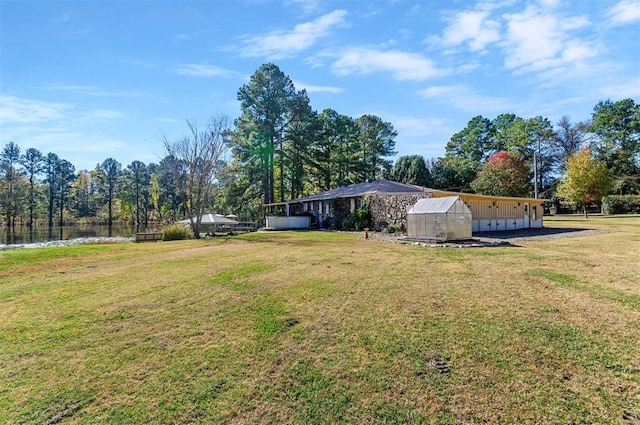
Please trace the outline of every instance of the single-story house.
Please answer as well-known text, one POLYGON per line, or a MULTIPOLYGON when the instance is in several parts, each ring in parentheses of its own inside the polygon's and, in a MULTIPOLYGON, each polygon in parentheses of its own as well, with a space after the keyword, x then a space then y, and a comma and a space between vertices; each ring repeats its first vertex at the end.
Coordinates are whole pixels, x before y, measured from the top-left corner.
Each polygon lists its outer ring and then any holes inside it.
POLYGON ((328 228, 335 220, 354 212, 367 200, 371 214, 371 229, 380 230, 392 224, 407 229, 407 212, 419 199, 455 196, 459 196, 471 211, 473 232, 535 228, 543 228, 543 199, 492 196, 445 191, 386 180, 375 180, 341 187, 313 195, 284 202, 265 205, 268 212, 274 209, 281 209, 286 217, 306 214, 314 216, 317 226, 328 228))

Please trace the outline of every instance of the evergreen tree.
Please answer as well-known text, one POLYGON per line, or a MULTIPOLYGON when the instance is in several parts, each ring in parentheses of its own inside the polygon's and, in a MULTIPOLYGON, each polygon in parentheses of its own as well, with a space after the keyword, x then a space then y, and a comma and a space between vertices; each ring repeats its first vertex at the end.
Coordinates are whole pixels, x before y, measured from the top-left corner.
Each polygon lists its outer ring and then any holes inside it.
POLYGON ((114 198, 117 192, 118 187, 117 186, 118 180, 121 174, 121 164, 113 158, 108 158, 96 166, 96 170, 98 173, 98 177, 101 184, 101 191, 105 196, 108 209, 108 225, 110 232, 113 224, 113 210, 114 198))
POLYGON ((61 160, 55 153, 48 153, 45 162, 44 172, 45 174, 45 182, 47 183, 48 191, 48 224, 49 228, 53 228, 53 220, 55 209, 55 202, 58 184, 59 170, 59 164, 61 160))
POLYGON ((74 208, 78 218, 94 218, 97 216, 99 200, 98 187, 98 173, 94 170, 90 171, 84 170, 80 170, 77 174, 71 188, 72 197, 74 204, 74 208))
POLYGON ((423 157, 418 155, 413 155, 409 156, 401 156, 394 165, 390 173, 391 180, 409 184, 424 186, 431 186, 431 181, 430 174, 425 161, 423 157))
POLYGON ((617 102, 609 100, 599 102, 594 108, 592 116, 592 123, 589 127, 589 131, 596 135, 591 144, 593 151, 598 158, 605 162, 614 180, 614 191, 619 194, 633 194, 640 193, 640 104, 636 104, 633 99, 625 99, 617 102))
POLYGON ((478 167, 477 162, 472 159, 454 157, 453 156, 438 159, 432 167, 430 171, 433 188, 442 190, 464 192, 472 191, 470 185, 476 176, 478 167))
POLYGON ((9 142, 4 148, 0 154, 0 175, 2 178, 0 181, 0 207, 6 220, 8 228, 15 228, 16 220, 24 205, 24 196, 22 184, 22 177, 18 167, 20 160, 20 148, 14 142, 9 142))
POLYGON ((59 226, 64 226, 64 215, 67 196, 70 191, 72 182, 75 180, 75 167, 68 161, 63 159, 58 162, 58 181, 57 179, 58 186, 57 190, 58 194, 59 220, 59 226))
POLYGON ((357 139, 355 122, 352 118, 341 114, 332 109, 324 109, 318 118, 319 124, 319 132, 316 142, 311 145, 311 156, 312 170, 310 174, 316 190, 322 191, 357 182, 355 177, 353 164, 357 162, 357 139))
POLYGON ((391 161, 384 158, 395 154, 395 138, 397 134, 391 123, 385 122, 379 117, 372 115, 363 115, 355 121, 357 135, 359 159, 358 166, 358 174, 361 181, 369 179, 375 180, 380 178, 389 173, 391 166, 391 161))
POLYGON ((481 116, 476 116, 470 120, 465 128, 451 137, 450 141, 446 144, 445 149, 446 156, 466 159, 474 162, 479 166, 490 155, 488 154, 493 148, 495 131, 492 122, 488 119, 481 116))
POLYGON ((262 196, 265 204, 275 202, 277 188, 278 200, 285 201, 285 161, 288 133, 294 122, 299 122, 309 115, 309 102, 305 91, 296 91, 291 79, 287 76, 274 64, 264 64, 252 75, 249 83, 238 90, 238 99, 241 103, 242 114, 236 121, 236 130, 233 140, 234 154, 241 163, 257 166, 262 184, 262 196))
POLYGON ((21 160, 21 165, 25 168, 29 181, 28 201, 29 217, 27 223, 28 227, 33 227, 35 211, 37 206, 37 201, 36 196, 37 192, 36 181, 37 176, 44 170, 44 165, 45 161, 44 157, 40 151, 33 148, 28 148, 21 160))

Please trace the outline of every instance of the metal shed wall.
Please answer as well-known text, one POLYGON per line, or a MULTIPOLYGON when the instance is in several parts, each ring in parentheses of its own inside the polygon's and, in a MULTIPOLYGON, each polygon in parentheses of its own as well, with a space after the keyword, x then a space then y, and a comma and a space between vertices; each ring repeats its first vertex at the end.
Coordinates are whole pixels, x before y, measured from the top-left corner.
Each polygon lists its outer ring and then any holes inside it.
POLYGON ((407 233, 409 237, 414 237, 438 240, 440 241, 453 240, 468 239, 472 237, 472 218, 471 211, 459 197, 447 197, 445 198, 429 198, 420 200, 407 212, 407 233))

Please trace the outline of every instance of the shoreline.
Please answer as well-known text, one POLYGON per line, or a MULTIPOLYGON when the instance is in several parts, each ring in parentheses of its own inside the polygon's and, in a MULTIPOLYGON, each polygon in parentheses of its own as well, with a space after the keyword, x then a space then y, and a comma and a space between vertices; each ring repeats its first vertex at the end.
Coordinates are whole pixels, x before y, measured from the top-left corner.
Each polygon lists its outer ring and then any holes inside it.
POLYGON ((85 244, 116 243, 123 243, 132 242, 136 239, 133 237, 88 237, 84 238, 76 238, 64 240, 57 240, 41 242, 16 244, 0 244, 0 251, 15 249, 27 249, 49 247, 72 246, 85 244))

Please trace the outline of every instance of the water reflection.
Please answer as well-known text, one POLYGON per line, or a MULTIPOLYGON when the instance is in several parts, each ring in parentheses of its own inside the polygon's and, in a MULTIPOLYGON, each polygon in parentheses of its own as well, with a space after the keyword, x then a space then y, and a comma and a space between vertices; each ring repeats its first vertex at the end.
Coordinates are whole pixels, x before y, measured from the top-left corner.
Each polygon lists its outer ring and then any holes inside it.
POLYGON ((0 239, 0 244, 14 244, 35 243, 59 240, 66 240, 79 238, 100 237, 133 237, 137 231, 144 231, 144 229, 138 229, 134 226, 107 226, 85 225, 83 226, 55 226, 50 228, 46 226, 36 227, 30 228, 26 226, 17 226, 14 231, 6 227, 2 228, 0 239))

